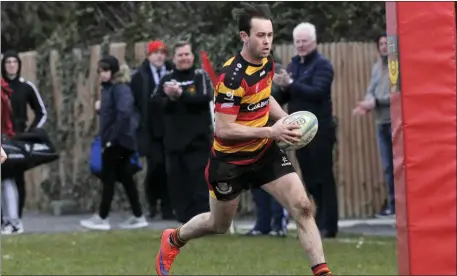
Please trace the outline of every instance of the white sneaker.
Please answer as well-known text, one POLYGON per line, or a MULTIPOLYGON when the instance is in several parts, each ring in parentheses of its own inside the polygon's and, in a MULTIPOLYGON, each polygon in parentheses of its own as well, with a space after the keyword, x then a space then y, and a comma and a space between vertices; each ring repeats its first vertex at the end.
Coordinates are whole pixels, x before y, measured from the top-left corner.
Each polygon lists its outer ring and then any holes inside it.
POLYGON ((24 230, 21 222, 14 223, 12 222, 8 222, 4 224, 1 231, 1 234, 4 235, 20 234, 24 232, 24 230))
POLYGON ((131 216, 124 222, 119 225, 119 226, 124 229, 136 229, 143 228, 148 226, 148 223, 144 215, 140 217, 131 216))
POLYGON ((83 227, 93 230, 104 230, 106 231, 111 229, 111 225, 109 224, 108 219, 103 219, 97 214, 92 217, 88 219, 82 220, 80 221, 80 225, 83 227))
POLYGON ((20 229, 20 233, 23 233, 24 231, 24 227, 21 221, 19 220, 16 226, 20 229))

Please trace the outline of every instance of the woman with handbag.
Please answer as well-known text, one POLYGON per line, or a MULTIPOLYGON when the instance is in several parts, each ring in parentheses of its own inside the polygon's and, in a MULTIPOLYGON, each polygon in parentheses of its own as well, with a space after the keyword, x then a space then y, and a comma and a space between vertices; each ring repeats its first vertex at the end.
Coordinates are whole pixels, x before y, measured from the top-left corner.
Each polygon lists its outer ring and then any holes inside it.
POLYGON ((134 99, 128 83, 130 77, 128 67, 120 68, 118 60, 112 56, 108 56, 99 61, 99 72, 102 83, 102 90, 100 108, 99 112, 100 118, 100 133, 102 157, 101 179, 103 184, 102 197, 98 214, 88 219, 80 221, 81 226, 89 229, 100 230, 110 230, 111 226, 108 220, 110 209, 114 194, 114 185, 118 179, 123 185, 132 209, 133 216, 125 222, 121 224, 121 228, 132 229, 146 227, 148 224, 144 216, 142 211, 136 184, 133 178, 132 167, 130 161, 136 150, 136 130, 138 126, 138 114, 134 106, 134 99))

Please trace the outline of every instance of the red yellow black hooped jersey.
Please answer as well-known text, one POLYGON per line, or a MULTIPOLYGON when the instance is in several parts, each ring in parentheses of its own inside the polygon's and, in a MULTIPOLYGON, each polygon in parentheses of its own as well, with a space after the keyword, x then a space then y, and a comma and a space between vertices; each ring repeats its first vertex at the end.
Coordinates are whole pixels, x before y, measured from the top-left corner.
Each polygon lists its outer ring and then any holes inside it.
MULTIPOLYGON (((236 123, 252 127, 263 127, 267 125, 269 121, 270 97, 271 93, 272 81, 274 73, 274 62, 272 57, 262 59, 262 64, 252 64, 243 59, 241 55, 237 54, 226 62, 223 67, 216 86, 215 99, 215 112, 234 115, 238 115, 235 122, 236 123)), ((257 161, 257 160, 269 146, 272 141, 268 138, 244 140, 225 140, 219 139, 215 134, 212 153, 214 157, 222 159, 234 164, 249 164, 257 161)))

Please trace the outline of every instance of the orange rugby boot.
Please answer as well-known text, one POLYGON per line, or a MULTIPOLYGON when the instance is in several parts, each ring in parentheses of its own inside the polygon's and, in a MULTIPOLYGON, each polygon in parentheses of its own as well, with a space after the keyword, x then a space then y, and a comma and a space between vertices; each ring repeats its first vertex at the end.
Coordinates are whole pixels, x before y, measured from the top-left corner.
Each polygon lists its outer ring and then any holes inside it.
POLYGON ((157 275, 162 276, 167 276, 175 259, 180 252, 179 248, 176 247, 170 244, 169 240, 170 236, 175 230, 173 229, 167 229, 162 233, 161 240, 161 245, 156 258, 156 269, 157 275))

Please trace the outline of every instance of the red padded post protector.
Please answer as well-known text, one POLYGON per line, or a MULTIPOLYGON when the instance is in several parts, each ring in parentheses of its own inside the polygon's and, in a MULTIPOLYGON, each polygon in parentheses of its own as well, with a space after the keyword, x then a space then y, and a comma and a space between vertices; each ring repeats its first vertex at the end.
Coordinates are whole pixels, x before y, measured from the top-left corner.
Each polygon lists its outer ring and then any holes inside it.
POLYGON ((457 127, 456 62, 456 19, 454 2, 386 2, 389 57, 389 70, 391 82, 391 106, 393 137, 397 218, 398 250, 399 275, 457 275, 456 235, 457 169, 456 156, 457 127))

